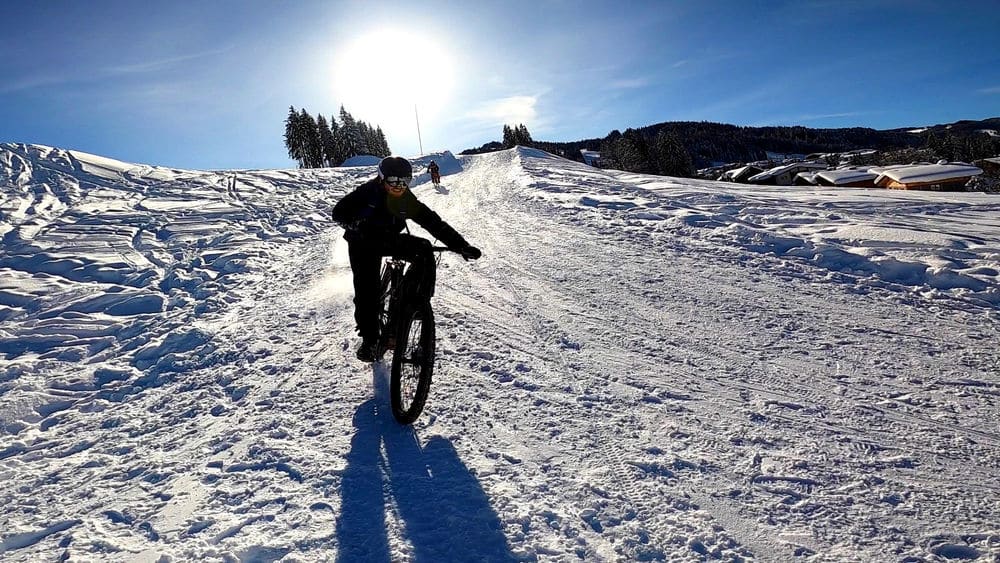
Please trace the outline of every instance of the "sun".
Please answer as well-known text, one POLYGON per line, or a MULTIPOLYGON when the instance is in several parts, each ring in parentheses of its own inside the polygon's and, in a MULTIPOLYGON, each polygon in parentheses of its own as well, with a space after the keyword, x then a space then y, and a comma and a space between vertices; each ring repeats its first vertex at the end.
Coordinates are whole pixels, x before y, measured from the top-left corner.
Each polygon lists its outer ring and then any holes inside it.
POLYGON ((408 130, 413 128, 416 107, 421 121, 433 119, 447 104, 453 91, 455 75, 453 60, 446 49, 432 37, 411 30, 392 28, 380 28, 359 36, 340 48, 334 61, 332 91, 334 98, 356 118, 384 128, 388 134, 390 130, 408 130))

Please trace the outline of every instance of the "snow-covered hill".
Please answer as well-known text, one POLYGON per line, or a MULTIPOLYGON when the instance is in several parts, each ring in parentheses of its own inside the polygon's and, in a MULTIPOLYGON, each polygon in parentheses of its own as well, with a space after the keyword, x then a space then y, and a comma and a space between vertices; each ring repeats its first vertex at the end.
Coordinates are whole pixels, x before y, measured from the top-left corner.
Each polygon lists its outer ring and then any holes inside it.
POLYGON ((468 157, 437 155, 447 174, 441 189, 419 182, 414 191, 486 254, 477 263, 444 256, 435 300, 440 356, 427 410, 413 427, 399 427, 387 411, 385 368, 356 362, 347 251, 328 215, 330 204, 375 172, 373 168, 207 172, 134 165, 72 151, 6 143, 0 146, 0 507, 0 559, 7 561, 679 561, 996 561, 1000 556, 1000 197, 983 194, 748 186, 601 171, 526 149, 468 157))

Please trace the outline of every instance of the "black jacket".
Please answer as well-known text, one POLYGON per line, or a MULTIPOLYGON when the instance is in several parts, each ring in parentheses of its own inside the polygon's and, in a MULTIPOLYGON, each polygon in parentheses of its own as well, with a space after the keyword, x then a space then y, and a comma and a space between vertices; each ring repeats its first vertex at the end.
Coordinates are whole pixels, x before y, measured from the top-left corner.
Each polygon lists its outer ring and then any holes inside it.
POLYGON ((375 243, 400 233, 405 229, 406 218, 413 220, 448 247, 456 251, 466 248, 468 244, 463 237, 443 220, 439 215, 417 199, 409 188, 399 197, 392 197, 385 191, 381 179, 376 177, 360 186, 345 196, 332 208, 332 219, 345 228, 344 238, 350 242, 375 243))

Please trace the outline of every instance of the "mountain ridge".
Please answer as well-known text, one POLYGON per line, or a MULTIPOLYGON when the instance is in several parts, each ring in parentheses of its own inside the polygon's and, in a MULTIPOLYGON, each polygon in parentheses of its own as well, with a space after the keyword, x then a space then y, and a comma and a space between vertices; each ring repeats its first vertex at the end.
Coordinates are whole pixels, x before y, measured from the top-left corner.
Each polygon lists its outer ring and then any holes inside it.
MULTIPOLYGON (((667 121, 621 131, 616 128, 604 137, 563 142, 553 141, 535 141, 532 146, 569 159, 582 162, 581 150, 598 151, 607 150, 609 142, 632 131, 650 143, 662 129, 666 129, 676 134, 690 155, 696 168, 735 162, 750 162, 767 159, 767 153, 800 154, 842 152, 860 149, 873 149, 884 151, 919 148, 929 146, 934 138, 952 137, 963 140, 976 136, 980 130, 993 131, 991 135, 981 135, 990 143, 995 154, 1000 154, 1000 138, 995 135, 1000 129, 1000 116, 977 120, 961 120, 949 123, 878 130, 864 127, 828 128, 811 128, 803 126, 745 126, 707 121, 667 121)), ((460 154, 475 154, 504 148, 501 143, 491 142, 474 149, 466 149, 460 154)))

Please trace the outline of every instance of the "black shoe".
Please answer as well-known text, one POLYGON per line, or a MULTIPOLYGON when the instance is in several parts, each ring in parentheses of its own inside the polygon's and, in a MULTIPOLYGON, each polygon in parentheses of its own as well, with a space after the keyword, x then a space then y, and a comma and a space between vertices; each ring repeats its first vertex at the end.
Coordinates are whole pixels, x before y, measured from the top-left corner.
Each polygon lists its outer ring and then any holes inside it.
POLYGON ((364 340, 357 351, 356 356, 358 360, 369 363, 374 362, 378 359, 377 354, 378 345, 377 340, 364 340))

